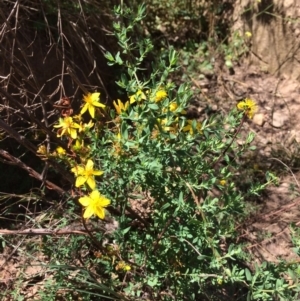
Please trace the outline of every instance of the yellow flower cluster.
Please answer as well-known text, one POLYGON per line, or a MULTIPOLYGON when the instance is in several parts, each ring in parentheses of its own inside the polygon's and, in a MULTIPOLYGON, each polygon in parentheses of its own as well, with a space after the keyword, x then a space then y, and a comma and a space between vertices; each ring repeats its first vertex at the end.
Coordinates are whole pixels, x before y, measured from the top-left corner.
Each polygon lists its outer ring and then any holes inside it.
POLYGON ((132 104, 136 102, 141 102, 139 101, 145 100, 147 99, 145 94, 140 90, 138 90, 134 95, 130 96, 130 104, 132 104))
MULTIPOLYGON (((137 103, 139 104, 143 101, 147 100, 147 97, 152 101, 158 102, 163 100, 167 97, 167 93, 164 89, 160 88, 153 94, 155 95, 150 95, 150 91, 146 91, 145 93, 141 90, 140 89, 134 94, 130 96, 129 95, 129 100, 124 103, 119 99, 117 101, 113 101, 113 104, 116 111, 117 115, 120 115, 128 110, 130 105, 137 103)), ((113 155, 117 156, 117 157, 121 155, 123 152, 122 153, 122 148, 121 135, 118 127, 117 125, 118 133, 113 141, 113 155)), ((121 120, 118 116, 115 120, 116 124, 117 123, 121 120)), ((162 121, 163 125, 164 121, 162 121)))
MULTIPOLYGON (((88 111, 91 117, 95 119, 95 112, 97 108, 105 108, 105 105, 99 101, 100 93, 94 92, 83 96, 84 105, 83 105, 79 115, 72 116, 65 116, 64 118, 60 118, 58 124, 54 125, 54 128, 58 128, 57 135, 59 137, 65 136, 69 138, 69 143, 70 151, 79 154, 84 164, 76 164, 70 157, 65 160, 72 166, 71 170, 74 174, 76 178, 75 185, 77 187, 85 186, 92 191, 87 195, 79 198, 79 202, 85 209, 83 216, 85 218, 89 218, 94 215, 98 216, 99 218, 104 219, 105 215, 105 208, 110 204, 110 200, 101 194, 96 188, 95 176, 101 176, 104 172, 100 170, 94 170, 94 162, 90 159, 85 160, 88 155, 89 157, 90 148, 84 146, 85 134, 89 132, 95 124, 91 119, 88 123, 82 123, 82 115, 88 111), (75 141, 74 145, 71 145, 74 139, 75 141)), ((56 151, 50 155, 62 158, 66 158, 67 154, 66 150, 60 147, 57 147, 56 151)), ((38 153, 43 156, 47 156, 47 152, 45 146, 40 146, 38 153)))
POLYGON ((54 125, 54 128, 58 128, 57 137, 61 137, 65 135, 65 136, 70 137, 73 139, 77 139, 78 133, 85 132, 89 131, 93 126, 94 124, 91 119, 88 124, 82 123, 81 120, 81 115, 88 111, 91 117, 95 119, 95 111, 97 107, 104 108, 106 106, 99 101, 100 93, 96 92, 97 93, 90 93, 84 96, 83 100, 85 103, 82 108, 80 114, 73 117, 69 116, 64 117, 59 119, 59 123, 56 125, 54 125), (74 121, 75 120, 81 123, 80 124, 74 121))
MULTIPOLYGON (((147 100, 147 96, 146 96, 147 93, 148 96, 150 93, 150 91, 146 91, 146 93, 146 94, 143 91, 139 90, 133 95, 131 95, 129 100, 130 104, 132 104, 136 102, 139 102, 143 100, 147 100)), ((159 88, 154 94, 155 95, 150 96, 150 100, 152 101, 159 102, 163 100, 168 96, 167 92, 163 88, 159 88)))
POLYGON ((193 135, 198 132, 199 133, 201 133, 202 124, 199 122, 192 120, 187 120, 187 125, 182 128, 182 131, 187 132, 191 133, 189 134, 192 135, 193 135), (195 125, 195 128, 192 126, 195 125))
POLYGON ((37 153, 42 159, 46 159, 50 157, 56 157, 63 158, 66 154, 66 150, 60 146, 58 146, 54 152, 50 153, 47 150, 46 146, 44 145, 40 145, 37 151, 37 153))
POLYGON ((220 185, 225 186, 227 182, 225 179, 222 179, 219 181, 220 185))
POLYGON ((117 271, 124 271, 126 272, 131 270, 131 269, 130 265, 129 265, 123 261, 122 261, 118 262, 118 263, 115 268, 117 271))
MULTIPOLYGON (((146 91, 145 93, 141 90, 139 90, 134 94, 130 96, 128 101, 124 103, 120 100, 114 101, 113 104, 118 115, 128 110, 129 106, 135 103, 139 103, 143 101, 147 100, 147 96, 151 102, 160 102, 167 98, 168 94, 166 90, 160 87, 155 92, 151 93, 151 90, 146 91)), ((160 131, 169 132, 175 134, 180 131, 178 121, 180 120, 177 118, 172 122, 166 118, 162 119, 157 119, 157 124, 154 129, 152 133, 152 137, 155 138, 159 135, 160 131)), ((201 133, 202 124, 199 122, 191 120, 185 120, 185 125, 181 129, 182 132, 186 132, 191 135, 195 135, 197 133, 201 133)), ((179 106, 174 100, 168 104, 168 108, 163 109, 163 113, 172 112, 176 115, 185 115, 187 112, 179 107, 179 106)), ((115 151, 114 153, 118 154, 122 153, 121 148, 121 143, 119 138, 114 143, 113 147, 115 151)), ((120 121, 117 118, 116 121, 120 121)))

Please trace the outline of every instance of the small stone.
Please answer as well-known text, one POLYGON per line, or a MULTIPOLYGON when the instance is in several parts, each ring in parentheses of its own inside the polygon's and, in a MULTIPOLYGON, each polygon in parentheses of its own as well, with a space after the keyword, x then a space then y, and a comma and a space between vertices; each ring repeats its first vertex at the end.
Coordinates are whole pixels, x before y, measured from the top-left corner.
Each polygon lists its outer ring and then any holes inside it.
POLYGON ((272 126, 277 128, 281 128, 285 124, 288 119, 288 117, 284 112, 278 111, 273 114, 273 117, 271 123, 272 126))
POLYGON ((254 123, 260 126, 264 126, 263 125, 265 121, 265 115, 262 113, 257 113, 259 114, 255 114, 253 118, 253 123, 254 123))

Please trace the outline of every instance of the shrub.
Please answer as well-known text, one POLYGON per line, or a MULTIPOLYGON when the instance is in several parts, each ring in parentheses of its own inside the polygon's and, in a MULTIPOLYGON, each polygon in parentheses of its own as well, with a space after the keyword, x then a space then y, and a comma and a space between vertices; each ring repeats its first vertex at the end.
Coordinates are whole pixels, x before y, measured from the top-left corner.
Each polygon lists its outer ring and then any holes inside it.
POLYGON ((115 8, 116 20, 113 27, 121 50, 115 54, 105 53, 109 65, 118 65, 122 72, 116 85, 128 95, 123 99, 116 99, 111 108, 101 103, 101 94, 97 91, 84 95, 81 112, 65 111, 54 127, 57 135, 64 143, 54 151, 50 151, 42 144, 37 151, 43 159, 54 161, 70 170, 75 176, 73 193, 69 197, 65 224, 72 219, 74 207, 83 206, 82 220, 90 240, 79 237, 70 238, 67 246, 54 238, 45 238, 43 248, 50 258, 50 267, 55 270, 54 281, 45 284, 44 296, 78 298, 78 294, 87 300, 99 297, 116 300, 229 300, 273 300, 280 297, 290 301, 295 295, 296 285, 288 283, 282 275, 286 266, 264 264, 255 268, 248 264, 248 255, 243 250, 243 245, 236 242, 237 234, 236 225, 245 218, 247 199, 252 195, 257 194, 269 184, 277 180, 270 172, 264 184, 253 182, 247 191, 240 189, 238 176, 241 172, 239 163, 250 151, 254 135, 250 132, 241 145, 235 142, 243 123, 255 113, 256 103, 248 98, 242 101, 226 116, 220 114, 204 119, 190 119, 188 112, 188 106, 193 94, 188 82, 177 87, 172 81, 170 76, 177 68, 177 53, 171 48, 167 56, 153 62, 150 76, 146 77, 143 72, 143 62, 151 52, 153 47, 150 39, 143 39, 136 43, 131 40, 131 34, 145 16, 145 7, 141 4, 136 15, 124 6, 115 8), (87 220, 101 219, 101 231, 94 231, 87 227, 87 220), (73 264, 72 257, 78 252, 88 254, 77 264, 73 264), (49 248, 53 241, 61 252, 53 252, 54 248, 49 248))

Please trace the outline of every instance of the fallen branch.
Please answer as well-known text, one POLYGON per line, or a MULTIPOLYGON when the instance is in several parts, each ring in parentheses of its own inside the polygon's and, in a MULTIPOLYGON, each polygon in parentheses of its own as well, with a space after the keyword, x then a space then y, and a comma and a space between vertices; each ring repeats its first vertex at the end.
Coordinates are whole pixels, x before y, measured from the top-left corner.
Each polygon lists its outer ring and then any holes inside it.
POLYGON ((11 163, 27 171, 29 175, 42 182, 45 183, 46 187, 50 189, 54 190, 61 195, 65 194, 65 191, 61 188, 50 181, 43 178, 43 175, 40 174, 17 158, 11 155, 7 152, 2 149, 0 149, 0 155, 8 161, 7 163, 11 163))
MULTIPOLYGON (((29 141, 23 136, 22 136, 7 124, 1 119, 0 120, 0 128, 7 132, 7 133, 10 137, 15 139, 15 140, 26 148, 34 154, 37 155, 37 147, 29 141)), ((72 175, 68 173, 54 160, 52 160, 48 158, 47 161, 50 164, 60 173, 60 175, 64 177, 68 182, 73 183, 74 179, 72 175)))
MULTIPOLYGON (((85 229, 79 230, 74 230, 67 228, 57 230, 43 229, 39 229, 41 228, 37 229, 32 229, 18 230, 14 230, 0 229, 0 235, 51 235, 55 236, 60 235, 68 235, 72 234, 77 235, 88 235, 88 233, 85 229)), ((91 231, 89 232, 95 231, 99 231, 99 229, 93 229, 88 231, 91 231)))

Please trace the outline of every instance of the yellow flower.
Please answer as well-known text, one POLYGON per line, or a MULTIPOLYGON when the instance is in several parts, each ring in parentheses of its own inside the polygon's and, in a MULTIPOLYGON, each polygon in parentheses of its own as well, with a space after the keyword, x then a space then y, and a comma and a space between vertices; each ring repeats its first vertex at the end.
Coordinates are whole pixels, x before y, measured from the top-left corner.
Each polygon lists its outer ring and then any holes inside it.
POLYGON ((127 110, 129 106, 129 102, 127 100, 127 103, 126 101, 124 105, 121 101, 121 100, 118 99, 118 104, 114 101, 113 100, 113 104, 115 108, 118 115, 120 115, 122 111, 126 111, 127 110))
POLYGON ((86 102, 81 110, 80 114, 83 114, 88 110, 92 118, 94 118, 95 114, 95 107, 98 107, 105 108, 105 105, 99 102, 99 99, 100 93, 88 93, 88 95, 84 95, 83 100, 86 102))
POLYGON ((120 261, 116 266, 115 268, 117 271, 120 270, 126 271, 130 271, 131 269, 130 265, 126 264, 124 261, 120 261))
POLYGON ((56 152, 58 155, 59 156, 64 156, 66 154, 66 150, 63 148, 59 146, 59 147, 56 148, 56 152))
POLYGON ((74 167, 70 170, 75 174, 76 178, 75 186, 78 187, 79 187, 87 183, 89 187, 93 190, 94 190, 96 186, 96 182, 95 181, 94 176, 102 175, 103 173, 103 171, 97 170, 93 170, 93 165, 94 165, 93 161, 89 159, 85 167, 79 166, 74 167))
POLYGON ((155 101, 158 102, 166 98, 167 96, 167 92, 165 90, 161 89, 157 91, 155 95, 155 101))
POLYGON ((246 31, 245 34, 246 37, 249 38, 252 36, 252 33, 248 31, 246 31))
POLYGON ((223 179, 219 181, 220 185, 225 186, 226 184, 226 180, 223 179))
POLYGON ((79 151, 82 149, 84 142, 83 144, 83 140, 81 144, 80 140, 77 139, 75 142, 75 145, 72 146, 73 150, 75 151, 79 151))
POLYGON ((43 156, 46 156, 47 154, 47 149, 45 145, 40 145, 37 151, 37 153, 43 156))
POLYGON ((245 100, 241 101, 237 104, 237 108, 240 110, 243 110, 248 117, 249 118, 251 119, 257 111, 257 105, 255 101, 251 99, 247 98, 245 100))
POLYGON ((82 119, 82 115, 78 114, 79 115, 73 115, 73 120, 77 121, 75 122, 80 122, 82 119))
POLYGON ((145 94, 140 90, 138 90, 134 95, 130 96, 130 104, 134 103, 134 102, 138 101, 138 102, 142 100, 146 100, 147 99, 145 94))
POLYGON ((178 106, 179 105, 175 102, 171 102, 173 103, 170 103, 169 107, 170 111, 174 112, 175 111, 177 110, 178 106))
POLYGON ((91 129, 94 125, 94 124, 91 119, 88 124, 80 122, 79 127, 79 132, 85 132, 91 129))
POLYGON ((74 152, 79 153, 80 157, 83 158, 88 157, 90 152, 90 148, 89 146, 85 146, 84 144, 84 140, 81 140, 81 141, 77 139, 74 146, 73 144, 72 147, 72 148, 74 152))
MULTIPOLYGON (((169 124, 167 127, 168 121, 168 119, 166 118, 164 119, 157 119, 157 121, 160 125, 163 131, 168 131, 172 133, 176 133, 177 131, 177 124, 169 124)), ((177 122, 177 119, 176 120, 177 122)))
MULTIPOLYGON (((173 102, 169 104, 169 109, 171 112, 175 112, 177 110, 178 106, 179 105, 175 102, 173 102)), ((183 110, 178 113, 184 114, 188 113, 184 110, 183 110)))
MULTIPOLYGON (((185 132, 189 132, 191 134, 189 135, 194 135, 193 124, 193 120, 187 120, 187 122, 188 124, 181 129, 185 132)), ((201 132, 201 128, 202 126, 200 122, 196 122, 196 129, 199 133, 201 132)))
POLYGON ((163 118, 165 119, 157 119, 157 123, 155 126, 155 127, 152 132, 151 137, 154 139, 156 139, 162 131, 164 132, 168 132, 174 135, 176 135, 178 132, 178 118, 177 118, 173 121, 169 122, 167 118, 163 118))
POLYGON ((62 137, 63 135, 67 135, 71 136, 72 139, 76 139, 77 137, 77 130, 75 130, 80 128, 80 127, 77 123, 73 122, 73 121, 72 117, 65 117, 64 119, 60 118, 59 120, 59 124, 58 125, 54 125, 55 128, 61 128, 58 130, 57 137, 62 137))
POLYGON ((98 190, 94 190, 88 195, 90 196, 86 196, 79 198, 79 200, 80 204, 85 207, 85 211, 83 217, 83 218, 87 219, 94 215, 98 216, 100 219, 104 219, 105 215, 105 210, 104 208, 108 206, 110 204, 110 200, 103 196, 103 194, 102 196, 98 190))

